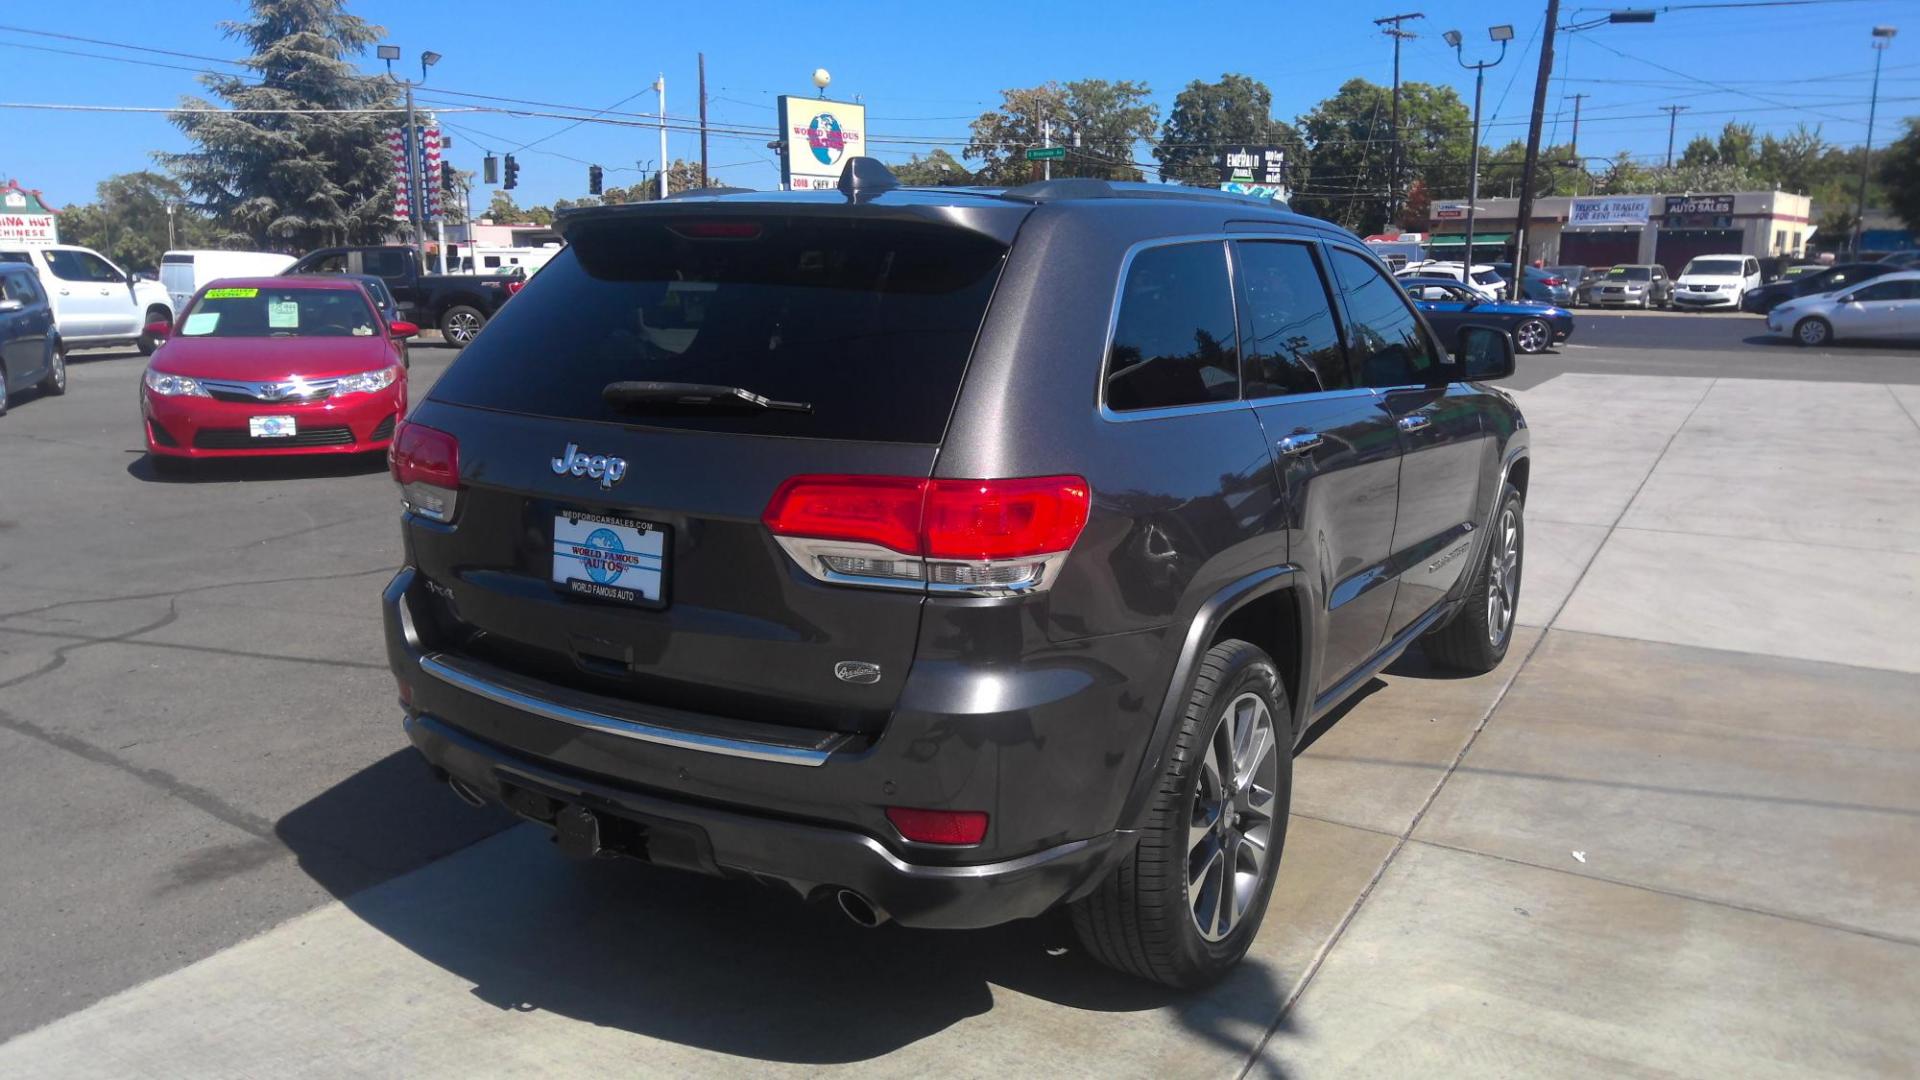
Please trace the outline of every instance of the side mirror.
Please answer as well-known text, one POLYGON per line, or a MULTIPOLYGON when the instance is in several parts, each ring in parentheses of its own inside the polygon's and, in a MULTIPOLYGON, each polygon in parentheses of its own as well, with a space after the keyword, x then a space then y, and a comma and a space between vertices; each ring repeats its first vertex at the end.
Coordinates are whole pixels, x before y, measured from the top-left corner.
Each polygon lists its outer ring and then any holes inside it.
POLYGON ((130 276, 130 283, 136 284, 148 280, 146 276, 140 272, 133 272, 130 276))
POLYGON ((416 337, 420 332, 419 327, 414 323, 402 321, 396 321, 389 324, 389 336, 394 339, 406 339, 416 337))
POLYGON ((1462 328, 1458 335, 1455 356, 1463 367, 1463 381, 1489 381, 1508 377, 1515 373, 1515 349, 1511 336, 1502 328, 1480 325, 1470 325, 1462 328))
POLYGON ((24 301, 15 299, 0 300, 0 313, 8 313, 20 310, 24 307, 24 301))
POLYGON ((171 335, 172 323, 165 321, 153 321, 145 325, 144 332, 149 336, 158 340, 165 340, 171 335))

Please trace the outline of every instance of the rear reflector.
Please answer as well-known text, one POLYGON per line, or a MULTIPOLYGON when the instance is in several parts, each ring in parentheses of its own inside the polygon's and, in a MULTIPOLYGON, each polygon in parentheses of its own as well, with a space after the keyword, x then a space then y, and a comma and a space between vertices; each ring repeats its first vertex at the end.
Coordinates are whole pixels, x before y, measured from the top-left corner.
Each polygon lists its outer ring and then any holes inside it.
POLYGON ((978 844, 985 836, 990 815, 980 811, 944 811, 898 807, 888 807, 885 812, 889 820, 906 840, 923 843, 961 846, 978 844))
POLYGON ((453 435, 416 423, 403 420, 397 427, 388 452, 390 471, 401 487, 403 501, 408 508, 432 520, 449 521, 454 516, 459 485, 458 442, 453 435))

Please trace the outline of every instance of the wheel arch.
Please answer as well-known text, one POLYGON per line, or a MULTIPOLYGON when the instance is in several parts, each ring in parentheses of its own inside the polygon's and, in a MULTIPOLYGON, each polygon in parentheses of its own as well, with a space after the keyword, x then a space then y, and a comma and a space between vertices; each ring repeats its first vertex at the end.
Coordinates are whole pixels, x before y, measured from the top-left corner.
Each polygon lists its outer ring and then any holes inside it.
POLYGON ((1290 565, 1265 568, 1227 583, 1202 602, 1178 638, 1179 650, 1157 714, 1146 752, 1142 756, 1121 813, 1120 828, 1135 829, 1146 812, 1173 733, 1177 729, 1198 669, 1207 652, 1222 640, 1239 637, 1263 649, 1275 662, 1289 698, 1290 748, 1305 729, 1311 696, 1303 693, 1309 639, 1299 589, 1299 569, 1290 565))

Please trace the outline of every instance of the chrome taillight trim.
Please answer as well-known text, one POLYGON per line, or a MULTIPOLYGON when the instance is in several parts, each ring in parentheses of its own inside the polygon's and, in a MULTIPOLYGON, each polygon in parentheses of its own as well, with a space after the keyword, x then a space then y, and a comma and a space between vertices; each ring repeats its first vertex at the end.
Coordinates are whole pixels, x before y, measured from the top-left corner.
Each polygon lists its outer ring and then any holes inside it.
POLYGON ((1000 597, 1027 595, 1048 590, 1056 580, 1069 553, 1064 551, 1016 559, 994 560, 949 560, 927 559, 872 544, 777 535, 773 537, 793 561, 813 579, 829 584, 926 593, 939 596, 1000 597), (956 584, 930 581, 931 568, 938 566, 967 566, 983 572, 1009 566, 1036 566, 1039 571, 1027 580, 1007 584, 981 585, 956 584), (854 575, 837 572, 827 565, 826 556, 834 556, 916 563, 921 569, 921 577, 915 578, 854 575))

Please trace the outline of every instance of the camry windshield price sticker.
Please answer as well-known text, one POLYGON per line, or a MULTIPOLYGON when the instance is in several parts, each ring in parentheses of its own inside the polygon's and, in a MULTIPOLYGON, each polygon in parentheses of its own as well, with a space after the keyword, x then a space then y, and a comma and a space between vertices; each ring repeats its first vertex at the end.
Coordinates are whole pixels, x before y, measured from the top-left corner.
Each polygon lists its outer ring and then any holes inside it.
POLYGON ((656 605, 662 603, 666 548, 664 530, 647 522, 580 513, 555 515, 552 580, 574 594, 628 603, 656 605))

